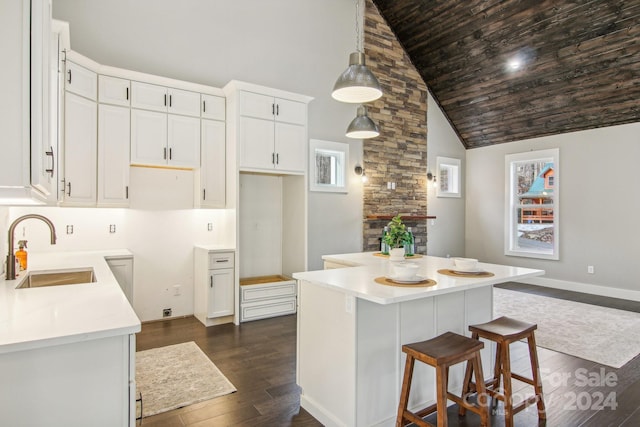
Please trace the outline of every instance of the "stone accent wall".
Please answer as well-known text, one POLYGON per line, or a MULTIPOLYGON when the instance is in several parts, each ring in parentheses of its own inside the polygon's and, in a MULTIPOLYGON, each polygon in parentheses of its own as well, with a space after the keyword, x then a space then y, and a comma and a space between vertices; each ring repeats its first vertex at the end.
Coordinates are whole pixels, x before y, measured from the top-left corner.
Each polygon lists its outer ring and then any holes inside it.
MULTIPOLYGON (((369 116, 379 125, 381 132, 380 137, 363 140, 363 164, 368 180, 364 187, 363 251, 378 250, 382 229, 389 221, 367 219, 367 215, 427 215, 427 147, 426 132, 427 87, 390 29, 371 0, 366 0, 364 31, 364 50, 368 66, 381 83, 384 93, 380 99, 367 105, 369 116), (395 190, 387 189, 387 182, 395 182, 395 190)), ((416 240, 416 253, 426 254, 427 232, 427 220, 413 221, 405 220, 406 225, 412 227, 416 240)))

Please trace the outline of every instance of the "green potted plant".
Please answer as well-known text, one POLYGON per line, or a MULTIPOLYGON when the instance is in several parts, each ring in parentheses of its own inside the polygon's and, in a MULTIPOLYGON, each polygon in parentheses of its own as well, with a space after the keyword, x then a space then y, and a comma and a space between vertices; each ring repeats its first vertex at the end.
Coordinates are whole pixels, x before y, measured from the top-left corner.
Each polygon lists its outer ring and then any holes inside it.
POLYGON ((398 214, 387 224, 388 230, 383 239, 385 243, 388 245, 390 253, 390 258, 394 260, 404 259, 404 245, 410 243, 410 235, 407 230, 405 224, 402 223, 400 214, 398 214))

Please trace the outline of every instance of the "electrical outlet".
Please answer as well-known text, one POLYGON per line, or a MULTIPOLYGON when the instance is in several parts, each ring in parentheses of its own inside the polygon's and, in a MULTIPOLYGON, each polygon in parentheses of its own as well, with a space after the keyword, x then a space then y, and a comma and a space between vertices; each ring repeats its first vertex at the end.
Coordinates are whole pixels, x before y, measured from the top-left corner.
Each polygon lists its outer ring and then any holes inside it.
POLYGON ((73 225, 67 225, 66 228, 66 234, 73 234, 74 230, 73 232, 73 225))
POLYGON ((172 309, 170 308, 166 308, 164 309, 163 310, 163 317, 170 317, 172 314, 172 309))
POLYGON ((174 296, 178 296, 181 295, 181 285, 177 284, 173 286, 174 292, 174 296))
POLYGON ((594 266, 590 265, 588 266, 587 267, 587 273, 590 274, 595 274, 594 266))
POLYGON ((207 229, 208 231, 212 231, 213 227, 213 224, 212 223, 208 223, 207 225, 207 229))
POLYGON ((116 231, 116 226, 115 224, 111 224, 109 227, 109 232, 111 233, 115 233, 116 231))

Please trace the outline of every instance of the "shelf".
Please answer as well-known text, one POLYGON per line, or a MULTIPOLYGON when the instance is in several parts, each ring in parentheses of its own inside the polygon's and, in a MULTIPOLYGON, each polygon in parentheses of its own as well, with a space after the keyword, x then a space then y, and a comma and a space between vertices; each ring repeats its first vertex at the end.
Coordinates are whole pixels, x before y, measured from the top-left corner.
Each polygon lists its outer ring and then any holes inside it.
MULTIPOLYGON (((416 221, 421 220, 436 219, 436 216, 413 215, 401 215, 401 219, 404 221, 416 221)), ((366 218, 368 220, 391 220, 395 215, 367 215, 366 218)))

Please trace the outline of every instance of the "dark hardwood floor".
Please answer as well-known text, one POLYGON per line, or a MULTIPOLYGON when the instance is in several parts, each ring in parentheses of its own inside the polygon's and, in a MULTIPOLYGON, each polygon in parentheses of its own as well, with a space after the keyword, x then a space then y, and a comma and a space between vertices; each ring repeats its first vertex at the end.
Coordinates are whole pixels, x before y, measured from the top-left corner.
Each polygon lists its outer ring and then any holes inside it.
MULTIPOLYGON (((137 337, 137 351, 194 340, 198 345, 237 388, 235 393, 144 419, 142 425, 147 427, 170 426, 321 426, 319 422, 299 406, 299 390, 295 383, 296 316, 285 316, 246 323, 236 326, 228 324, 206 328, 193 317, 145 323, 137 337)), ((640 355, 636 357, 619 370, 539 347, 538 351, 543 379, 543 389, 547 406, 547 421, 539 424, 534 406, 516 415, 515 421, 516 427, 545 426, 554 427, 621 426, 630 427, 640 425, 640 355), (582 378, 609 379, 609 384, 583 384, 582 378)), ((514 283, 498 285, 505 288, 633 311, 640 312, 640 303, 514 283)), ((526 344, 516 342, 512 347, 512 369, 516 372, 529 374, 526 344)), ((457 417, 457 405, 449 406, 449 426, 479 426, 479 418, 471 412, 463 418, 457 417)), ((516 396, 523 395, 530 386, 518 382, 514 391, 516 396)), ((492 425, 500 427, 505 423, 499 413, 492 418, 492 425)), ((435 415, 426 419, 435 423, 435 415)))

